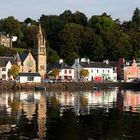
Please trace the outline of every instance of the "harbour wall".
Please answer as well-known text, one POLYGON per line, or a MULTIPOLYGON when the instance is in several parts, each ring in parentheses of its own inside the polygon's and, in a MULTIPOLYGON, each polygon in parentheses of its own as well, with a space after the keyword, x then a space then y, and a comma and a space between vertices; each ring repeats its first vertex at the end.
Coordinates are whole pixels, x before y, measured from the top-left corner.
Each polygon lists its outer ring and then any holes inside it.
POLYGON ((94 90, 97 86, 99 90, 100 89, 106 89, 113 88, 117 87, 121 89, 125 89, 140 90, 140 83, 136 83, 120 82, 99 82, 101 83, 97 82, 83 82, 75 83, 77 82, 65 83, 23 83, 25 84, 20 83, 16 83, 12 82, 11 82, 4 81, 0 82, 0 91, 4 91, 17 90, 35 90, 35 87, 41 87, 49 91, 66 90, 75 90, 73 91, 82 90, 94 90))

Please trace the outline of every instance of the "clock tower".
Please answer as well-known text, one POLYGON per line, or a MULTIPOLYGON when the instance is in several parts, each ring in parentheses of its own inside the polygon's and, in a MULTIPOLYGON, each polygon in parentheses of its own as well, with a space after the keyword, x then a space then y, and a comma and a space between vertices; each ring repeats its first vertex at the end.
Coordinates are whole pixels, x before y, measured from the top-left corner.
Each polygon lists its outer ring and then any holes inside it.
POLYGON ((45 36, 43 34, 41 27, 40 23, 39 26, 37 30, 37 34, 34 44, 34 55, 36 62, 36 71, 39 72, 43 80, 46 76, 46 72, 47 73, 46 69, 47 65, 47 61, 46 58, 47 60, 46 53, 46 43, 45 36))

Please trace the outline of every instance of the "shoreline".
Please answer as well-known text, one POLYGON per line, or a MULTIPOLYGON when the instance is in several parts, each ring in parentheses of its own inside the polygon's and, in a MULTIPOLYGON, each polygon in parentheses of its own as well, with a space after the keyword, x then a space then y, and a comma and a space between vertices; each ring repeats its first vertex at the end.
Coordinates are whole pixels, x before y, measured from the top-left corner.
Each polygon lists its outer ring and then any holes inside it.
POLYGON ((121 82, 84 82, 86 83, 82 82, 76 83, 77 82, 61 83, 18 83, 3 81, 4 82, 0 82, 0 91, 12 91, 10 90, 18 91, 22 90, 21 91, 25 90, 26 91, 30 90, 35 91, 35 87, 41 87, 45 89, 48 91, 70 90, 80 91, 81 90, 95 90, 95 87, 98 87, 100 89, 112 89, 117 87, 117 88, 121 89, 125 89, 140 90, 140 84, 139 82, 135 83, 121 82))

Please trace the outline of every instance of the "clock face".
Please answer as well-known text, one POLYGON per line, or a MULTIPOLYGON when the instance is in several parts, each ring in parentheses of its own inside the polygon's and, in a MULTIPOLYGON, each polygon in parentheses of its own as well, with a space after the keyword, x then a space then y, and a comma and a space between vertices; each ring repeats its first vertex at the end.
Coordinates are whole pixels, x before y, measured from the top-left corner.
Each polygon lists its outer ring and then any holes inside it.
POLYGON ((33 66, 33 62, 30 60, 27 61, 27 66, 30 67, 32 67, 33 66))

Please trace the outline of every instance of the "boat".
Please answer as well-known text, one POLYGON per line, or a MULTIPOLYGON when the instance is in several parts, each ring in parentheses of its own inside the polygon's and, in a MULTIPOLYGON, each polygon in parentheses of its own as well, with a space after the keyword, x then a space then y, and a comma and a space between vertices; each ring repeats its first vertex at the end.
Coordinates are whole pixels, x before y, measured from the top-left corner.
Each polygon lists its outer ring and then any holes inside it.
POLYGON ((40 86, 35 86, 35 91, 39 91, 38 90, 40 91, 41 90, 46 90, 46 87, 40 86))
POLYGON ((96 86, 94 86, 93 89, 96 90, 100 90, 100 87, 96 86))

